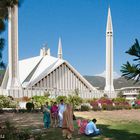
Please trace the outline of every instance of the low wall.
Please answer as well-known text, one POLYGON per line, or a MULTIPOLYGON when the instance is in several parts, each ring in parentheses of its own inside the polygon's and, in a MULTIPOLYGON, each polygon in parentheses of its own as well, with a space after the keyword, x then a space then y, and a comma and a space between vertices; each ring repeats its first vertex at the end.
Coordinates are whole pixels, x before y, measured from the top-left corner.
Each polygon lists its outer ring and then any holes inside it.
MULTIPOLYGON (((56 98, 56 97, 61 95, 65 96, 69 96, 68 95, 73 93, 75 91, 73 90, 55 90, 57 89, 53 90, 26 90, 28 89, 24 90, 26 89, 18 90, 10 90, 0 89, 0 95, 11 96, 15 98, 21 98, 26 96, 29 97, 36 96, 34 95, 40 96, 44 96, 45 93, 49 93, 51 98, 56 98)), ((104 96, 105 93, 109 98, 113 98, 117 97, 117 92, 110 93, 106 93, 102 90, 98 90, 96 91, 89 92, 87 91, 79 91, 79 96, 83 98, 99 98, 104 96)))

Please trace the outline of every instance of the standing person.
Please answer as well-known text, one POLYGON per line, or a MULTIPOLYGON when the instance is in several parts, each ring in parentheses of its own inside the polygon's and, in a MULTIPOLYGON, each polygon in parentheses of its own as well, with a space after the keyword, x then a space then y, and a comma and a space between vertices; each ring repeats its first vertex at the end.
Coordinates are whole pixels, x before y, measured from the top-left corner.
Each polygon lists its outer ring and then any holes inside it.
POLYGON ((68 138, 66 139, 71 139, 72 137, 72 132, 74 131, 73 120, 73 112, 72 107, 69 103, 68 105, 67 103, 65 111, 63 113, 63 118, 62 129, 63 137, 68 138))
POLYGON ((89 122, 86 126, 85 131, 85 135, 88 136, 92 137, 95 136, 100 135, 100 130, 96 128, 96 124, 97 120, 95 119, 93 119, 93 120, 89 122))
POLYGON ((57 127, 58 119, 58 107, 56 102, 55 101, 51 108, 51 113, 52 121, 52 125, 53 127, 57 127))
POLYGON ((59 125, 60 129, 62 126, 63 117, 63 113, 65 109, 65 105, 63 99, 62 100, 61 98, 60 103, 58 106, 58 111, 59 125))
POLYGON ((50 126, 51 120, 50 116, 51 118, 50 109, 50 105, 49 107, 48 103, 47 101, 43 108, 43 115, 44 113, 43 117, 44 125, 45 128, 49 128, 50 126))

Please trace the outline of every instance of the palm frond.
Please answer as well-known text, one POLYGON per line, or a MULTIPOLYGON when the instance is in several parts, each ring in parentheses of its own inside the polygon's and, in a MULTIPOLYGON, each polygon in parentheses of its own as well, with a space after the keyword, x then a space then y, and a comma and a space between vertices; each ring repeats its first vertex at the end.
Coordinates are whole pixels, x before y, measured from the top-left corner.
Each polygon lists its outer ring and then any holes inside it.
POLYGON ((136 59, 140 60, 140 48, 139 43, 137 39, 135 39, 135 43, 130 47, 128 51, 125 52, 128 53, 130 55, 138 57, 139 58, 133 59, 136 60, 136 59))
POLYGON ((140 79, 140 67, 137 65, 133 64, 131 65, 127 60, 127 63, 122 65, 121 69, 122 75, 122 77, 126 78, 128 80, 132 79, 136 81, 137 83, 140 79))

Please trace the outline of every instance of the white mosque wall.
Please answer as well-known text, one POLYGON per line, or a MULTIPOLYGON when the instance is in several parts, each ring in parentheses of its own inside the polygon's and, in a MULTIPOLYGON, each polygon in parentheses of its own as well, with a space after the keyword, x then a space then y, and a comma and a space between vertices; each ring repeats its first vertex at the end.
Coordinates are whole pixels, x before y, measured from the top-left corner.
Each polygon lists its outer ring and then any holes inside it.
POLYGON ((74 72, 64 63, 61 65, 56 69, 49 74, 34 85, 32 88, 37 88, 35 89, 39 88, 46 89, 46 90, 48 89, 52 89, 65 90, 63 91, 78 89, 80 91, 87 90, 89 92, 92 90, 82 82, 74 72))
MULTIPOLYGON (((55 98, 59 96, 67 96, 74 93, 74 90, 68 90, 48 89, 49 90, 43 89, 26 89, 12 90, 0 89, 0 95, 9 96, 11 96, 15 98, 21 98, 26 96, 27 97, 39 96, 43 96, 47 93, 51 94, 50 95, 49 97, 51 98, 55 98)), ((84 99, 100 98, 104 96, 104 94, 105 94, 103 90, 98 91, 100 90, 98 90, 90 92, 86 90, 85 91, 83 90, 84 91, 79 91, 79 96, 84 99)), ((116 98, 117 96, 117 92, 112 92, 114 93, 107 93, 108 97, 111 98, 116 98)))

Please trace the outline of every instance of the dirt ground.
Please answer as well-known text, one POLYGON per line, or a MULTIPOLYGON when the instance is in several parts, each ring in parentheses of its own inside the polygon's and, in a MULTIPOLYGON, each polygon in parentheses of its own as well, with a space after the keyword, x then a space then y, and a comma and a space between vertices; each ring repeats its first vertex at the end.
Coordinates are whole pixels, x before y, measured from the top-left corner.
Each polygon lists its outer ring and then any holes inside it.
MULTIPOLYGON (((77 116, 75 117, 80 117, 90 119, 95 118, 97 119, 99 124, 103 124, 107 122, 125 121, 133 121, 140 122, 140 110, 120 110, 116 111, 96 111, 84 112, 75 112, 73 113, 77 116)), ((0 114, 0 121, 1 123, 5 121, 5 120, 9 120, 14 123, 15 126, 22 128, 39 128, 43 127, 43 114, 41 113, 3 113, 5 114, 0 114)))
POLYGON ((140 123, 140 110, 116 110, 114 111, 99 111, 83 112, 75 112, 75 114, 76 116, 85 118, 90 119, 95 118, 99 121, 97 122, 101 124, 103 123, 109 121, 107 122, 122 121, 139 121, 140 123))

